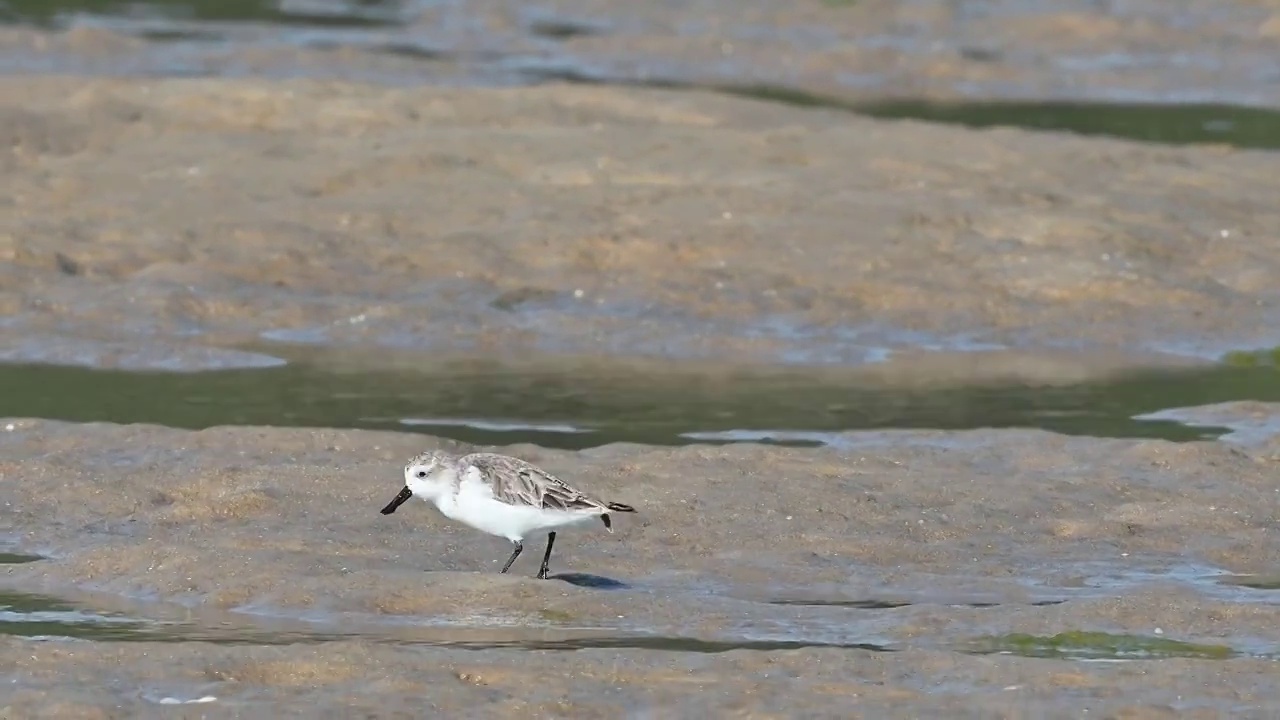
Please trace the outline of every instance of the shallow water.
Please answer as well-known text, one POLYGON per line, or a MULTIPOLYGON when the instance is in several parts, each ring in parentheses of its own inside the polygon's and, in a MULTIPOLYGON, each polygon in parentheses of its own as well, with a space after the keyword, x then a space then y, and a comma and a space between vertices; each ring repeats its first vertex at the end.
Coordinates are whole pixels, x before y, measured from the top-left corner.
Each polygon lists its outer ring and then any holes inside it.
POLYGON ((34 562, 43 559, 41 556, 28 554, 5 552, 0 552, 0 565, 11 564, 24 564, 30 562, 34 562))
POLYGON ((999 126, 1038 130, 1063 131, 1086 135, 1106 136, 1173 145, 1220 144, 1246 148, 1280 149, 1280 111, 1262 108, 1201 104, 1155 104, 1052 102, 975 102, 941 103, 910 101, 867 104, 856 106, 856 112, 884 119, 910 119, 980 128, 999 126))
POLYGON ((65 27, 85 18, 114 18, 124 25, 149 19, 153 20, 252 23, 286 26, 361 27, 403 24, 403 2, 396 0, 364 0, 360 2, 330 2, 282 3, 277 0, 146 0, 142 2, 126 2, 119 0, 7 0, 0 4, 0 18, 10 22, 29 23, 47 27, 65 27))
POLYGON ((479 622, 471 627, 434 627, 396 623, 356 625, 345 619, 304 622, 294 618, 265 618, 243 613, 226 613, 221 623, 176 620, 148 617, 146 605, 139 602, 137 615, 104 612, 83 604, 43 595, 0 591, 0 634, 48 640, 69 639, 108 642, 198 642, 228 645, 305 645, 356 639, 398 645, 445 647, 472 650, 505 649, 569 651, 587 649, 640 649, 700 653, 718 653, 739 650, 769 651, 817 647, 893 651, 889 647, 874 643, 826 641, 819 639, 707 638, 616 630, 539 627, 490 628, 479 622))
POLYGON ((1072 631, 1046 637, 1024 634, 1012 634, 980 639, 974 642, 970 651, 978 654, 987 653, 1011 654, 1026 657, 1096 661, 1147 660, 1176 658, 1187 658, 1224 660, 1236 657, 1239 653, 1228 646, 1191 643, 1150 636, 1112 634, 1103 632, 1072 631))
POLYGON ((194 429, 220 425, 251 425, 387 429, 443 436, 479 444, 534 443, 546 447, 578 449, 622 441, 664 445, 700 443, 757 442, 806 446, 843 442, 836 434, 847 431, 896 428, 965 429, 988 427, 1040 428, 1067 434, 1112 437, 1147 437, 1181 441, 1218 437, 1229 428, 1167 420, 1136 418, 1162 410, 1238 400, 1280 400, 1280 373, 1270 367, 1217 366, 1208 369, 1142 372, 1111 380, 1060 386, 1017 385, 890 387, 797 370, 730 372, 712 378, 682 371, 677 363, 669 373, 588 370, 570 366, 534 371, 459 361, 413 371, 332 371, 306 365, 191 373, 137 372, 40 365, 0 364, 0 388, 6 415, 86 422, 147 423, 194 429))
MULTIPOLYGON (((547 611, 534 620, 470 616, 464 621, 441 617, 331 613, 281 608, 225 610, 80 592, 73 598, 0 589, 0 634, 46 641, 201 643, 228 645, 292 646, 355 640, 384 644, 478 650, 572 651, 590 649, 629 649, 711 654, 742 650, 770 651, 810 648, 835 648, 887 652, 911 649, 938 649, 976 655, 1001 654, 1074 661, 1123 661, 1186 658, 1219 660, 1280 657, 1274 649, 1241 638, 1208 643, 1178 640, 1158 628, 1147 634, 1125 634, 1092 629, 1069 630, 1048 637, 1022 633, 982 634, 982 628, 1000 626, 1000 608, 1047 608, 1075 601, 1114 595, 1121 587, 1113 585, 1100 595, 1095 587, 1041 586, 1053 599, 969 601, 932 593, 902 595, 903 599, 780 598, 747 600, 730 593, 701 591, 696 584, 650 586, 644 582, 636 591, 685 596, 699 610, 680 621, 695 624, 698 618, 739 614, 745 621, 710 633, 682 631, 672 624, 583 626, 564 613, 547 611), (961 629, 893 641, 896 628, 911 626, 920 617, 933 617, 944 608, 996 613, 968 618, 961 629)), ((1119 565, 1098 562, 1082 570, 1107 573, 1131 591, 1168 581, 1210 591, 1208 597, 1227 604, 1254 601, 1235 586, 1236 578, 1211 568, 1171 568, 1126 572, 1119 565)), ((1247 593, 1278 602, 1274 590, 1244 589, 1247 593)))
POLYGON ((1280 149, 1280 111, 1262 107, 1223 104, 1155 102, 1095 102, 1048 100, 991 100, 961 101, 893 100, 862 102, 781 86, 746 84, 705 85, 661 80, 632 81, 624 79, 604 80, 569 71, 551 79, 590 84, 619 84, 690 90, 708 89, 727 94, 795 106, 840 110, 881 119, 921 121, 977 128, 1005 127, 1111 137, 1170 145, 1217 144, 1243 148, 1280 149))
MULTIPOLYGON (((547 8, 519 7, 510 23, 494 22, 490 15, 505 12, 500 6, 419 0, 315 0, 296 4, 262 0, 152 0, 128 3, 115 0, 0 0, 0 22, 49 29, 102 28, 152 41, 126 59, 94 58, 92 62, 49 55, 0 57, 0 72, 116 73, 190 76, 246 73, 243 64, 226 60, 226 54, 267 48, 360 49, 374 60, 294 66, 283 57, 277 65, 257 59, 252 74, 329 77, 396 84, 509 85, 569 82, 712 90, 788 104, 843 109, 875 117, 959 124, 976 127, 1007 126, 1109 136, 1171 144, 1215 143, 1252 148, 1280 148, 1280 113, 1257 105, 1187 103, 1188 98, 1218 97, 1225 88, 1159 94, 1109 87, 1085 91, 1105 97, 1067 101, 988 101, 993 98, 1026 97, 1029 91, 1011 92, 997 83, 980 87, 957 80, 956 92, 979 101, 942 104, 911 99, 863 104, 797 89, 760 62, 721 57, 712 69, 622 45, 620 50, 572 48, 567 42, 584 36, 670 34, 694 45, 716 38, 762 39, 789 47, 792 54, 827 50, 841 41, 820 26, 770 27, 744 23, 716 29, 673 12, 665 31, 633 18, 595 15, 586 18, 559 14, 547 8), (400 64, 378 64, 377 58, 395 59, 400 64)), ((909 56, 937 52, 939 44, 952 45, 960 57, 1003 62, 999 52, 968 46, 963 38, 906 32, 865 38, 861 41, 909 56)), ((893 64, 882 70, 835 82, 856 92, 878 87, 888 96, 897 96, 893 64)), ((1112 52, 1106 59, 1108 71, 1139 70, 1160 75, 1150 59, 1112 52)), ((1163 49, 1171 66, 1195 56, 1203 67, 1225 62, 1208 48, 1163 49)), ((1090 71, 1087 57, 1053 57, 1065 73, 1090 71)), ((1038 12, 1015 3, 978 3, 989 7, 976 14, 1038 12)), ((1250 97, 1251 85, 1243 79, 1236 95, 1250 97)))
MULTIPOLYGON (((849 628, 833 635, 798 626, 790 632, 775 618, 764 618, 761 627, 782 625, 782 634, 752 630, 749 622, 741 634, 699 635, 675 632, 674 628, 598 627, 582 626, 566 613, 549 611, 521 620, 475 616, 461 622, 448 618, 380 615, 376 616, 262 608, 224 611, 165 602, 145 601, 98 593, 79 593, 75 599, 11 590, 0 590, 0 634, 47 640, 69 639, 114 642, 200 642, 234 645, 298 645, 357 639, 379 643, 432 646, 474 650, 499 649, 547 650, 642 649, 697 653, 718 653, 736 650, 780 650, 819 647, 891 651, 887 644, 847 639, 849 628)), ((629 587, 616 581, 584 583, 579 576, 552 575, 552 581, 560 580, 585 587, 616 589, 629 587)), ((27 563, 40 556, 0 555, 0 564, 27 563)), ((716 603, 715 597, 702 597, 704 603, 716 603)))

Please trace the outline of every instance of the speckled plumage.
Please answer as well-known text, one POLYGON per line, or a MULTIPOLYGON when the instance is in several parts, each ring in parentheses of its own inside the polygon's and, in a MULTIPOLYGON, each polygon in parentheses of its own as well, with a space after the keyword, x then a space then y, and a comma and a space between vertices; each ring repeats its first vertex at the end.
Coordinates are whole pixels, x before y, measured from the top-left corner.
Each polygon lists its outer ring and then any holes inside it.
POLYGON ((458 456, 442 451, 429 451, 414 457, 405 466, 405 486, 393 501, 383 508, 382 514, 391 514, 410 497, 417 495, 432 503, 447 517, 488 533, 508 538, 516 547, 501 572, 506 572, 522 550, 522 541, 529 532, 549 530, 547 548, 538 577, 545 578, 556 529, 598 519, 613 533, 610 512, 636 512, 631 506, 594 499, 544 470, 520 458, 494 453, 474 453, 458 456))

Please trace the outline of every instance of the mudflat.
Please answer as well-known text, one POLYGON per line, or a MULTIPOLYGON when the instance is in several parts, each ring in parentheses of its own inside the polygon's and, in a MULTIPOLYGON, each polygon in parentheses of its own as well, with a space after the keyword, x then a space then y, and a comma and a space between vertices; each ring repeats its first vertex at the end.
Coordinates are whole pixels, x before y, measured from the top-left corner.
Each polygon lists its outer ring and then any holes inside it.
POLYGON ((302 77, 396 84, 469 86, 534 84, 558 79, 590 83, 759 85, 860 98, 1028 99, 1107 102, 1207 102, 1275 106, 1280 97, 1275 81, 1275 43, 1280 34, 1280 9, 1273 0, 1131 0, 1123 4, 1062 0, 1050 4, 1026 0, 808 0, 784 4, 766 0, 706 0, 696 3, 641 4, 622 0, 554 0, 533 5, 497 0, 442 3, 431 0, 335 0, 305 5, 249 0, 231 5, 215 0, 174 0, 134 7, 69 0, 31 0, 10 4, 4 20, 22 24, 0 27, 0 72, 141 76, 302 77))
MULTIPOLYGON (((1020 2, 967 3, 744 3, 704 25, 642 5, 583 0, 527 17, 491 3, 467 3, 490 21, 437 56, 386 31, 379 47, 273 45, 220 26, 200 29, 252 44, 153 43, 114 29, 0 30, 0 67, 68 72, 0 76, 0 361, 179 372, 283 365, 376 377, 377 383, 334 383, 347 401, 386 391, 400 372, 450 408, 478 385, 452 385, 442 366, 525 367, 517 388, 563 386, 570 361, 595 369, 560 407, 651 372, 654 404, 676 393, 737 418, 804 417, 804 403, 778 401, 792 375, 804 375, 824 447, 698 444, 681 447, 618 441, 574 452, 520 443, 502 448, 640 513, 617 518, 616 533, 570 532, 559 538, 550 581, 534 580, 541 542, 534 539, 510 575, 497 574, 509 544, 448 522, 419 501, 386 518, 376 512, 399 490, 404 460, 429 446, 470 447, 425 434, 255 426, 253 418, 325 418, 264 401, 236 425, 194 431, 123 422, 136 407, 88 410, 122 422, 73 424, 20 416, 0 420, 0 715, 19 717, 424 717, 688 717, 1273 717, 1278 714, 1277 405, 1235 402, 1204 407, 1195 390, 1157 398, 1159 384, 1125 389, 1151 418, 1234 430, 1219 440, 1107 439, 1019 429, 846 431, 831 428, 867 390, 909 389, 911 403, 974 401, 972 383, 1068 384, 1145 367, 1212 363, 1230 349, 1278 345, 1280 185, 1275 153, 1218 145, 1170 146, 1008 129, 975 130, 797 107, 708 90, 597 86, 594 82, 716 83, 750 77, 854 97, 989 95, 1168 97, 1269 101, 1275 3, 1131 3, 1109 14, 1086 2, 1030 11, 1020 2), (527 87, 421 87, 501 70, 575 81, 527 87), (474 51, 506 33, 531 35, 509 52, 582 63, 520 63, 474 51), (768 404, 743 391, 745 367, 767 379, 768 404), (210 78, 140 77, 158 67, 210 78)), ((629 390, 603 402, 606 437, 664 440, 685 427, 629 390)), ((67 374, 47 393, 71 398, 95 378, 67 374)), ((907 398, 885 392, 867 410, 890 418, 907 398)), ((463 26, 424 14, 396 32, 463 26)), ((1040 408, 1023 393, 1005 417, 1026 418, 1040 408)), ((148 399, 149 406, 207 401, 196 393, 148 399)))
POLYGON ((1004 129, 982 131, 879 120, 693 92, 561 86, 509 89, 406 89, 306 81, 10 77, 0 79, 0 130, 10 151, 0 155, 0 305, 3 358, 142 367, 222 367, 271 362, 242 348, 266 342, 519 355, 550 352, 797 362, 866 363, 911 350, 1078 352, 1143 357, 1162 352, 1211 359, 1234 346, 1273 345, 1280 222, 1272 154, 1203 146, 1177 148, 1004 129))
POLYGON ((398 433, 241 427, 199 431, 10 419, 0 437, 6 535, 37 559, 6 565, 8 625, 27 634, 78 635, 93 642, 6 640, 7 710, 19 716, 89 717, 159 713, 158 702, 199 701, 212 713, 409 716, 426 712, 491 716, 518 711, 559 717, 703 711, 751 716, 944 714, 962 717, 1079 715, 1152 717, 1243 706, 1245 717, 1264 717, 1278 709, 1272 677, 1280 634, 1274 594, 1276 545, 1275 436, 1242 443, 1105 440, 1023 431, 853 433, 836 447, 795 449, 751 445, 669 448, 616 444, 574 453, 525 445, 506 448, 601 496, 638 506, 639 514, 617 517, 616 532, 562 532, 548 581, 534 580, 538 557, 522 557, 508 575, 497 574, 510 544, 448 522, 419 500, 386 517, 377 510, 399 490, 404 459, 438 441, 398 433), (1118 667, 1086 660, 1133 660, 1118 667))

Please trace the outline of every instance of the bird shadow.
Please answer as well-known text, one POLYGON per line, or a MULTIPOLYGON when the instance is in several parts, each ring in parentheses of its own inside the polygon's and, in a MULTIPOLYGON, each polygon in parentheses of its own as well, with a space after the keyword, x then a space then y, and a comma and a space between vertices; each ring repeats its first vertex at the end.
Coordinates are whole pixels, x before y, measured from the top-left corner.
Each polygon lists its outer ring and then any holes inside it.
POLYGON ((586 573, 571 572, 547 575, 547 579, 560 580, 579 587, 612 590, 625 589, 630 587, 627 583, 603 576, 586 573))

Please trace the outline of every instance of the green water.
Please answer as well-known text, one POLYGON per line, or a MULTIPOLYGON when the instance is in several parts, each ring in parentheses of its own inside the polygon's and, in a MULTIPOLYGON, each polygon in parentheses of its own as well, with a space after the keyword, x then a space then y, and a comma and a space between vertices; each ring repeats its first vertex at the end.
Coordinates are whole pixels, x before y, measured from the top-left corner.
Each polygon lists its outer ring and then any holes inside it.
POLYGON ((65 17, 72 15, 123 16, 161 18, 173 20, 223 22, 252 22, 285 26, 360 27, 372 28, 396 23, 395 12, 399 3, 394 0, 360 0, 341 4, 337 11, 321 13, 309 11, 275 0, 0 0, 0 21, 33 24, 46 27, 57 27, 65 17))
POLYGON ((1263 577, 1227 577, 1220 580, 1219 583, 1225 585, 1231 585, 1253 590, 1266 591, 1280 590, 1280 577, 1272 576, 1265 576, 1263 577))
POLYGON ((598 85, 642 86, 664 89, 713 92, 800 107, 840 110, 859 115, 891 120, 912 120, 977 128, 1008 127, 1046 131, 1056 131, 1173 145, 1216 144, 1242 148, 1280 149, 1280 111, 1242 105, 1214 104, 986 100, 978 101, 938 101, 918 100, 860 101, 783 86, 748 84, 702 84, 663 80, 600 79, 569 68, 556 68, 542 73, 542 80, 598 85))
POLYGON ((1059 101, 986 101, 940 102, 913 100, 857 102, 784 87, 731 85, 714 88, 723 93, 804 107, 839 109, 880 119, 908 119, 978 128, 1013 127, 1033 130, 1062 131, 1084 135, 1105 136, 1172 145, 1220 144, 1243 148, 1280 149, 1280 111, 1253 107, 1220 104, 1110 103, 1059 101))
POLYGON ((86 640, 111 641, 140 639, 146 628, 145 622, 80 611, 73 605, 57 598, 21 592, 0 591, 0 635, 12 635, 24 637, 60 637, 86 640))
POLYGON ((1116 634, 1093 631, 1070 631, 1047 637, 1018 633, 979 639, 969 651, 976 654, 1001 653, 1026 657, 1089 660, 1149 660, 1175 658, 1215 659, 1229 659, 1239 655, 1233 648, 1224 645, 1191 643, 1155 636, 1116 634))
MULTIPOLYGON (((514 649, 564 651, 587 649, 649 649, 678 652, 718 653, 744 649, 766 651, 824 647, 889 652, 899 649, 877 643, 806 640, 707 639, 653 634, 584 634, 567 631, 560 637, 548 637, 546 628, 539 628, 524 636, 514 631, 508 639, 468 637, 467 632, 454 629, 437 633, 386 629, 339 627, 337 623, 309 623, 311 630, 286 629, 249 617, 203 625, 191 621, 153 620, 113 613, 98 612, 52 596, 0 590, 0 635, 39 638, 67 638, 103 642, 199 642, 228 645, 284 645, 324 643, 358 638, 379 643, 438 646, 462 649, 514 649)), ((1242 654, 1228 645, 1191 643, 1157 636, 1117 634, 1094 631, 1070 631, 1051 636, 1016 634, 981 637, 970 641, 946 644, 951 650, 978 655, 994 653, 1067 660, 1155 660, 1175 658, 1230 659, 1242 654)), ((897 605, 867 607, 874 610, 891 609, 897 605)))
POLYGON ((1083 135, 1106 136, 1174 145, 1221 144, 1244 148, 1280 149, 1280 111, 1240 106, 1205 104, 1111 104, 1064 102, 988 102, 938 103, 907 101, 866 104, 857 107, 856 112, 878 118, 919 120, 979 128, 1003 126, 1037 130, 1067 131, 1083 135))
POLYGON ((35 562, 44 559, 42 556, 36 555, 18 553, 0 552, 0 565, 11 564, 23 564, 31 562, 35 562))
MULTIPOLYGON (((134 639, 143 629, 143 623, 112 616, 82 611, 74 604, 59 598, 38 594, 0 590, 0 635, 11 635, 25 637, 60 637, 101 641, 134 639)), ((42 556, 7 552, 0 552, 0 565, 21 564, 42 560, 42 556)))
POLYGON ((811 640, 704 639, 692 637, 634 633, 616 634, 585 634, 565 630, 560 637, 550 638, 545 628, 534 628, 525 637, 514 631, 508 639, 469 639, 466 632, 455 629, 438 633, 407 631, 403 628, 383 629, 343 627, 340 622, 310 623, 311 630, 279 629, 260 619, 241 617, 238 622, 223 621, 209 626, 187 621, 162 621, 101 612, 58 598, 37 594, 0 590, 0 634, 28 638, 65 638, 103 642, 200 642, 223 645, 278 645, 315 644, 356 639, 400 645, 422 645, 476 650, 513 649, 571 651, 585 649, 649 649, 675 652, 720 653, 738 650, 781 650, 820 647, 889 651, 889 647, 868 643, 840 643, 811 640))
MULTIPOLYGON (((474 649, 515 649, 565 651, 588 649, 649 649, 678 652, 718 653, 744 649, 765 651, 823 647, 889 652, 900 648, 868 642, 841 642, 819 639, 709 639, 681 636, 628 632, 619 634, 583 633, 567 629, 550 638, 545 627, 534 628, 528 635, 515 631, 505 638, 469 634, 468 629, 407 630, 403 627, 355 627, 336 621, 300 623, 231 614, 198 621, 182 612, 174 619, 172 610, 135 602, 130 612, 96 610, 92 604, 7 589, 0 591, 0 635, 34 638, 66 638, 102 642, 199 642, 229 645, 284 645, 324 643, 358 638, 372 642, 474 649), (150 618, 155 610, 169 619, 150 618)), ((956 651, 977 655, 996 653, 1070 660, 1154 660, 1172 658, 1229 659, 1242 654, 1227 645, 1190 643, 1160 636, 1116 634, 1094 631, 1070 631, 1047 637, 1022 634, 987 636, 945 645, 956 651)), ((875 612, 894 610, 912 604, 904 601, 860 601, 838 602, 777 600, 769 604, 838 606, 875 612)), ((39 556, 0 553, 0 565, 40 561, 39 556)), ((546 610, 540 615, 554 624, 573 622, 570 614, 546 610)), ((971 607, 993 607, 997 603, 971 603, 971 607)), ((1038 605, 1060 604, 1056 600, 1034 603, 1038 605)))
MULTIPOLYGON (((1030 427, 1077 435, 1162 438, 1177 441, 1215 437, 1224 429, 1189 427, 1172 421, 1135 421, 1132 416, 1162 409, 1240 400, 1280 400, 1280 372, 1269 366, 1225 365, 1191 371, 1137 373, 1113 380, 1052 387, 1020 385, 928 387, 889 387, 799 371, 701 375, 691 372, 604 371, 565 366, 535 371, 456 361, 420 370, 333 371, 296 363, 276 368, 190 373, 135 372, 40 365, 0 365, 0 415, 88 422, 147 423, 194 429, 218 425, 254 425, 388 429, 436 435, 482 444, 531 442, 548 447, 578 449, 620 441, 672 446, 696 441, 684 433, 738 430, 779 430, 823 433, 891 428, 964 429, 987 427, 1030 427), (478 426, 473 421, 510 424, 510 428, 478 426), (404 424, 410 417, 436 424, 404 424)), ((791 438, 793 444, 814 445, 825 437, 791 438)))
MULTIPOLYGON (((936 102, 909 100, 863 103, 788 87, 733 82, 709 85, 663 78, 601 77, 588 70, 589 62, 568 55, 511 76, 517 82, 563 81, 712 91, 801 106, 839 109, 885 119, 910 119, 975 127, 1003 126, 1098 135, 1169 144, 1217 143, 1246 148, 1280 148, 1280 112, 1272 109, 1216 104, 1075 102, 1071 101, 1006 101, 936 102)), ((401 0, 351 0, 324 4, 324 12, 299 4, 268 0, 0 0, 0 23, 17 23, 49 28, 64 28, 73 17, 111 18, 112 27, 155 40, 174 42, 218 40, 223 30, 214 24, 247 23, 278 28, 276 41, 291 45, 360 43, 353 33, 372 30, 371 38, 388 27, 400 26, 430 3, 401 0), (323 42, 317 33, 327 29, 339 32, 323 42), (159 20, 162 24, 137 24, 139 20, 159 20), (182 23, 164 28, 163 21, 182 23)), ((602 31, 598 28, 550 17, 530 22, 524 30, 532 36, 562 40, 602 31)), ((450 53, 410 41, 365 44, 375 51, 417 56, 434 61, 459 60, 450 53)), ((180 54, 174 56, 175 69, 182 65, 180 54)), ((849 0, 823 0, 840 6, 849 0)), ((475 83, 486 82, 477 74, 475 83)))

